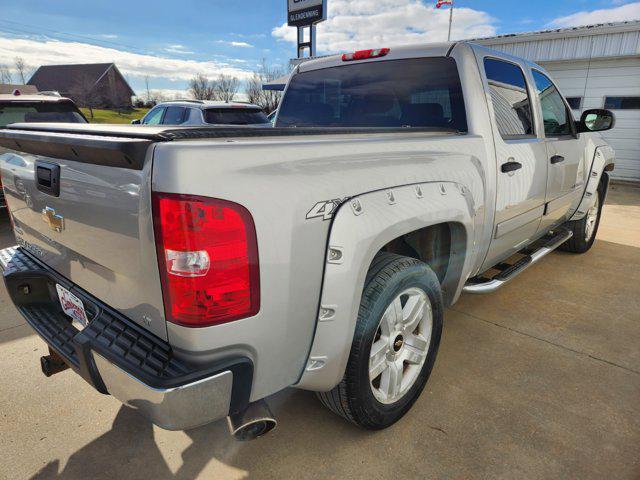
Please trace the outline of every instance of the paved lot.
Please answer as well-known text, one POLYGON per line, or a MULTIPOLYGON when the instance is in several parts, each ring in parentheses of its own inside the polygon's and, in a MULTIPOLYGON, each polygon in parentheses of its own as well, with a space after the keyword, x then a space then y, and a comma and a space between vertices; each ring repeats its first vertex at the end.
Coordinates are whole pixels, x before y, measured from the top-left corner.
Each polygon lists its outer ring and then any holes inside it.
MULTIPOLYGON (((408 416, 390 429, 375 433, 360 431, 322 408, 312 394, 291 389, 270 399, 280 425, 275 432, 254 442, 240 445, 229 438, 224 421, 188 432, 166 432, 151 426, 113 399, 93 392, 80 378, 68 371, 47 380, 39 371, 38 358, 47 350, 18 315, 0 286, 0 473, 0 478, 126 479, 357 478, 519 478, 640 479, 640 188, 613 186, 595 247, 583 256, 557 252, 494 295, 479 297, 466 296, 447 312, 443 340, 434 372, 427 388, 408 416)), ((0 227, 0 246, 13 243, 6 221, 0 227)))

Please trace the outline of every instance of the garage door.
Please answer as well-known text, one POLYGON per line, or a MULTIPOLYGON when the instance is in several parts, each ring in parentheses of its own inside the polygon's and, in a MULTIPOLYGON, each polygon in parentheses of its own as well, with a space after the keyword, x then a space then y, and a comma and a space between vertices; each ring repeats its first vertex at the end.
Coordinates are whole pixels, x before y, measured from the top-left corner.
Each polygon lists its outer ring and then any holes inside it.
MULTIPOLYGON (((640 57, 615 59, 583 61, 552 62, 543 64, 567 97, 577 97, 581 100, 579 109, 573 110, 577 119, 585 108, 604 108, 605 97, 640 97, 640 57)), ((621 104, 619 100, 614 100, 615 105, 623 108, 612 108, 616 116, 616 127, 602 134, 616 151, 616 166, 612 176, 621 179, 640 180, 640 112, 635 101, 626 101, 621 104)))

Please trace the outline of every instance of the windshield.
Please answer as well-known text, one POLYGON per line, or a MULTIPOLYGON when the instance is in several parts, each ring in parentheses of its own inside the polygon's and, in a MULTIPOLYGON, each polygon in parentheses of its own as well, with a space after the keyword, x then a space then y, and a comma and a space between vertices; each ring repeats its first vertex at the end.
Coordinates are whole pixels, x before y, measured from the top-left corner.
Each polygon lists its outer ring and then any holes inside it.
POLYGON ((467 131, 466 115, 459 77, 455 62, 452 58, 431 57, 427 58, 356 63, 322 69, 294 75, 284 96, 276 122, 276 127, 433 127, 467 131))
POLYGON ((266 115, 262 110, 254 108, 234 107, 230 108, 212 108, 204 110, 204 118, 206 123, 213 124, 247 125, 254 124, 265 124, 270 122, 266 115))
POLYGON ((13 123, 23 123, 48 122, 59 123, 63 122, 72 123, 88 123, 74 104, 70 102, 40 102, 0 101, 0 128, 13 123))

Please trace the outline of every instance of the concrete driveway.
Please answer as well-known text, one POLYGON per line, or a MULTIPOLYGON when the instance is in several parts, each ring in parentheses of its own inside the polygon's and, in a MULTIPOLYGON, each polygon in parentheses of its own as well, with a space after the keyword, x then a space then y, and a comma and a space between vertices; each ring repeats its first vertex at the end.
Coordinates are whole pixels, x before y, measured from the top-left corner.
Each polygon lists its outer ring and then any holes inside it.
MULTIPOLYGON (((612 186, 596 244, 586 255, 555 253, 498 292, 484 297, 465 296, 447 312, 442 345, 431 380, 412 411, 392 428, 376 433, 361 431, 322 408, 311 393, 290 389, 269 399, 280 424, 274 433, 245 445, 229 439, 224 421, 187 432, 167 432, 151 426, 111 397, 99 395, 70 370, 47 380, 40 372, 38 358, 47 353, 43 342, 24 323, 0 286, 0 479, 118 479, 365 478, 374 479, 433 478, 454 479, 471 478, 640 479, 640 188, 612 186)), ((0 246, 13 244, 6 221, 0 227, 0 246)))

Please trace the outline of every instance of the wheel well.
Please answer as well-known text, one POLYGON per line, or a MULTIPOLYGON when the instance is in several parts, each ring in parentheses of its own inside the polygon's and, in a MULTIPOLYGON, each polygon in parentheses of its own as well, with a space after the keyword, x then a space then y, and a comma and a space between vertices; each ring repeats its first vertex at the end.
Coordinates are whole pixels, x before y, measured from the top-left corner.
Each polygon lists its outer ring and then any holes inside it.
POLYGON ((448 223, 444 223, 426 227, 421 229, 410 232, 394 239, 382 247, 380 251, 388 252, 419 259, 430 266, 442 285, 450 265, 452 241, 452 226, 448 223))

